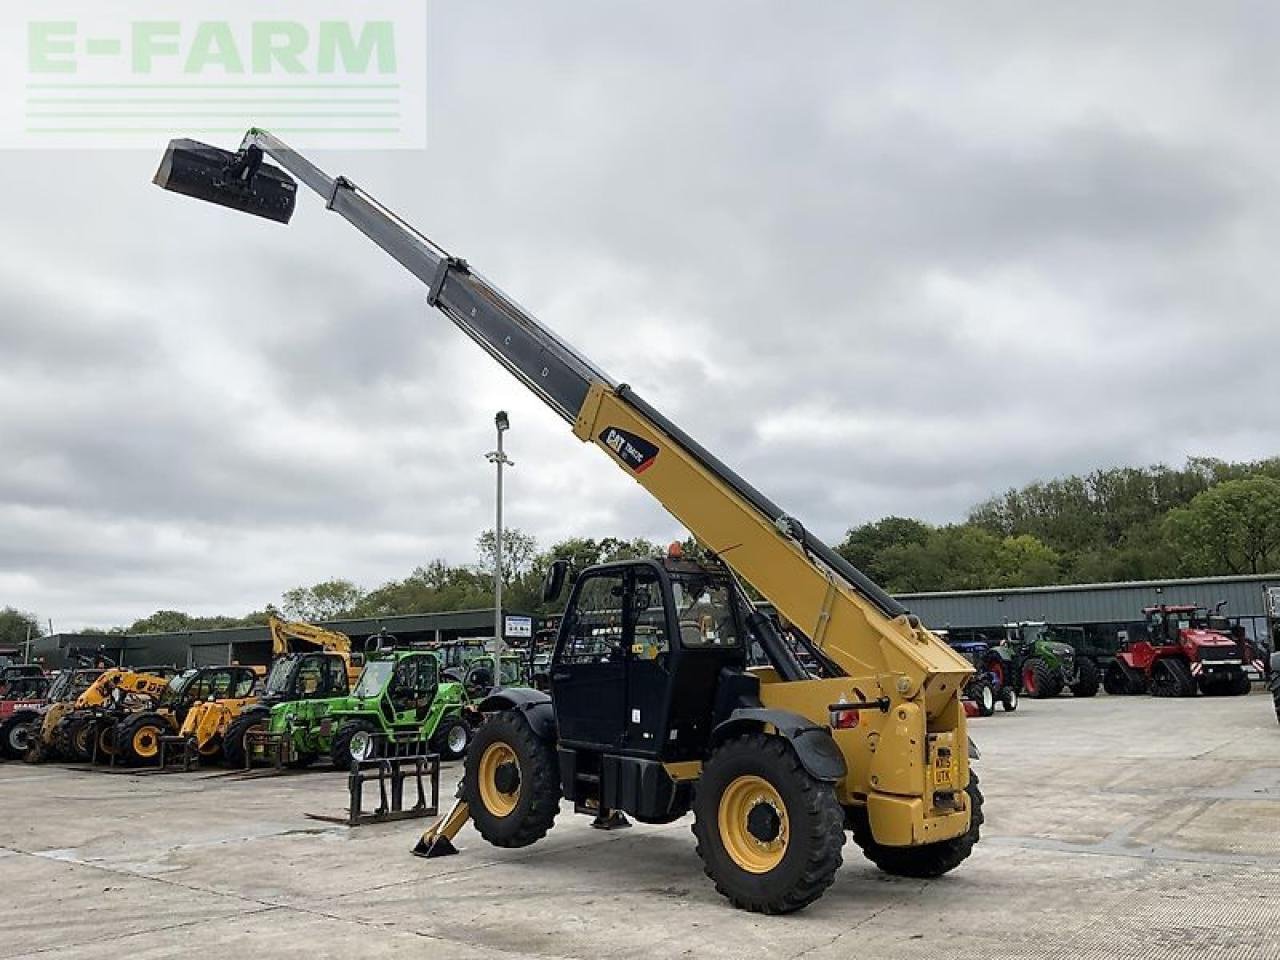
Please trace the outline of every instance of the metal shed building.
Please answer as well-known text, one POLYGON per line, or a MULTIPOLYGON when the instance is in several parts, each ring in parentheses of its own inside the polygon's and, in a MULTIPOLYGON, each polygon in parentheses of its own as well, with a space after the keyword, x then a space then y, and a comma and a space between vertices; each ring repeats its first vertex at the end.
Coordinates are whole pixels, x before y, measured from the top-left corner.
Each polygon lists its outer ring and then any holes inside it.
MULTIPOLYGON (((100 651, 120 665, 169 664, 180 667, 237 663, 265 666, 271 660, 271 644, 266 625, 220 629, 148 634, 105 635, 65 633, 41 638, 33 643, 33 658, 52 667, 68 666, 74 650, 90 653, 100 651)), ((354 649, 359 649, 366 639, 384 630, 404 642, 441 641, 478 637, 493 637, 494 610, 485 609, 328 621, 321 624, 351 637, 354 649)), ((510 636, 511 622, 524 616, 514 611, 503 611, 510 636)))
POLYGON ((1100 644, 1113 643, 1118 631, 1143 628, 1142 608, 1162 604, 1194 604, 1211 607, 1225 599, 1224 615, 1243 625, 1251 638, 1268 643, 1272 633, 1270 626, 1280 612, 1280 608, 1269 609, 1269 604, 1280 601, 1280 574, 1219 577, 907 594, 896 597, 929 627, 967 634, 998 632, 1003 623, 1026 620, 1083 626, 1100 644))

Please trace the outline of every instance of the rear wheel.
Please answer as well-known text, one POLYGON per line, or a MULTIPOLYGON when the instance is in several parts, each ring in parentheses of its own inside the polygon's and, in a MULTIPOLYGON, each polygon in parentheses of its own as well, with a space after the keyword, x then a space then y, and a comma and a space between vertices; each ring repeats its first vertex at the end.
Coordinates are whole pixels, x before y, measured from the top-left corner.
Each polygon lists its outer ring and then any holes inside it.
POLYGON ((524 716, 511 709, 492 716, 475 734, 467 753, 461 791, 477 831, 492 845, 511 848, 527 846, 542 838, 552 826, 559 809, 560 794, 558 768, 553 745, 536 734, 524 716))
POLYGON ((471 727, 464 719, 456 716, 443 718, 431 739, 431 747, 446 760, 455 760, 465 756, 472 737, 471 727))
POLYGON ((1187 665, 1178 658, 1163 658, 1153 665, 1150 692, 1155 697, 1187 697, 1195 695, 1196 685, 1187 665))
POLYGON ((885 846, 876 842, 872 836, 865 808, 856 808, 850 811, 849 819, 854 840, 861 848, 865 856, 883 871, 898 876, 924 879, 938 877, 952 870, 967 858, 980 838, 980 828, 984 820, 982 795, 977 774, 971 768, 969 786, 965 789, 970 803, 971 819, 969 828, 964 834, 946 841, 910 847, 885 846))
POLYGON ((158 761, 160 750, 160 737, 170 732, 170 727, 158 714, 143 712, 128 717, 117 726, 115 737, 119 757, 125 764, 138 765, 151 764, 158 761))
POLYGON ((978 716, 987 717, 994 715, 996 707, 996 695, 992 684, 985 680, 975 680, 967 688, 965 696, 976 704, 978 716))
POLYGON ((1025 661, 1022 670, 1022 682, 1024 693, 1035 699, 1048 699, 1056 697, 1061 691, 1062 687, 1060 672, 1052 668, 1043 660, 1036 656, 1025 661))
POLYGON ((776 736, 757 733, 734 738, 715 749, 705 766, 695 792, 693 830, 704 869, 718 891, 740 909, 773 914, 789 913, 803 908, 823 895, 842 863, 843 815, 831 784, 815 779, 803 768, 790 744, 776 736))
POLYGON ((1076 682, 1070 688, 1074 697, 1088 698, 1096 695, 1100 685, 1099 671, 1096 664, 1091 658, 1081 657, 1078 662, 1076 682))
POLYGON ((251 730, 265 730, 269 719, 269 709, 254 709, 241 714, 229 724, 223 738, 222 746, 224 763, 230 767, 244 768, 246 764, 245 734, 251 730))
POLYGON ((363 760, 372 757, 375 749, 375 736, 380 731, 373 721, 366 719, 355 719, 346 722, 339 728, 333 739, 330 751, 330 757, 335 768, 343 770, 350 769, 353 759, 363 760))

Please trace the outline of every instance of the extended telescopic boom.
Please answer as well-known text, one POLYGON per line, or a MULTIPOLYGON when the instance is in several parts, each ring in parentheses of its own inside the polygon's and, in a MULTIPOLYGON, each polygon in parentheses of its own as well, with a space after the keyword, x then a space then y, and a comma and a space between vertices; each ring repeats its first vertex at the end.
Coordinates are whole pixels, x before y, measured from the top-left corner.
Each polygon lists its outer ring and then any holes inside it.
POLYGON ((930 678, 962 678, 969 665, 929 635, 899 603, 626 386, 615 381, 491 283, 394 214, 345 177, 332 178, 269 132, 250 129, 236 155, 186 139, 171 143, 155 181, 164 188, 282 222, 291 219, 297 179, 427 286, 427 300, 574 427, 575 435, 604 449, 699 539, 715 551, 728 551, 723 558, 847 673, 879 675, 889 671, 909 677, 897 693, 913 697, 924 693, 932 714, 956 695, 954 684, 930 685, 930 678), (262 162, 269 155, 287 174, 262 162), (892 650, 881 649, 885 638, 892 650))

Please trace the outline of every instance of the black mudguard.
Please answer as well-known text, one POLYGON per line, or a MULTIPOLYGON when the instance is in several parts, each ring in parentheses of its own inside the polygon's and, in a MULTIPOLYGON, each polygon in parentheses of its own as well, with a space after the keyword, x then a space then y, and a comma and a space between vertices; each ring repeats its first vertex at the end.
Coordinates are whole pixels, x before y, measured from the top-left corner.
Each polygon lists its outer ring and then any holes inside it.
POLYGON ((767 724, 773 726, 779 735, 788 740, 805 770, 816 779, 826 782, 836 782, 844 778, 847 772, 845 760, 827 727, 815 724, 807 718, 788 711, 765 708, 740 708, 733 711, 727 719, 715 727, 712 734, 713 746, 733 736, 762 729, 767 724))
POLYGON ((491 713, 508 710, 514 710, 524 715, 531 728, 540 738, 554 742, 557 738, 557 728, 554 709, 551 698, 547 693, 529 688, 516 687, 495 689, 477 705, 482 713, 491 713))

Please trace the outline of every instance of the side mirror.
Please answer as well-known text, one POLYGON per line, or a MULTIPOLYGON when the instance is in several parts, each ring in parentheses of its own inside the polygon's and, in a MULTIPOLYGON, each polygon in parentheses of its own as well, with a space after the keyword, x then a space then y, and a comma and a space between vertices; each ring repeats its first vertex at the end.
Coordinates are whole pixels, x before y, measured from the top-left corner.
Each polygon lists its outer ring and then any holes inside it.
POLYGON ((557 599, 561 593, 568 575, 570 563, 567 559, 555 559, 545 575, 542 587, 542 602, 551 602, 557 599))

